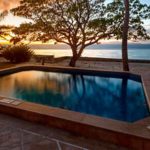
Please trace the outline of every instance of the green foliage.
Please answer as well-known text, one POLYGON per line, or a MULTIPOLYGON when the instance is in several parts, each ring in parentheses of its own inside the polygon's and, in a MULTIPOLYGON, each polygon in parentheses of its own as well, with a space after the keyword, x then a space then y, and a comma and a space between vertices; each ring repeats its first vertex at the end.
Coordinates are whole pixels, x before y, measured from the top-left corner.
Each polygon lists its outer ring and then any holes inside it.
POLYGON ((109 34, 110 30, 107 30, 107 24, 105 16, 105 12, 106 8, 105 5, 104 0, 76 0, 72 1, 68 0, 31 0, 33 1, 27 0, 22 0, 20 6, 12 10, 14 15, 26 17, 28 19, 33 20, 27 24, 23 24, 18 28, 14 29, 14 33, 17 34, 20 39, 24 39, 32 41, 41 41, 45 42, 52 39, 58 42, 64 43, 71 46, 77 47, 78 51, 82 46, 82 48, 90 45, 95 43, 101 39, 101 37, 108 37, 105 35, 109 34))
POLYGON ((29 61, 31 57, 32 57, 34 53, 33 52, 28 46, 24 45, 17 45, 15 46, 11 46, 7 48, 2 52, 2 56, 6 59, 10 61, 12 63, 18 63, 25 62, 29 61))
MULTIPOLYGON (((106 5, 105 0, 72 0, 74 1, 66 0, 22 0, 20 6, 12 10, 13 14, 18 16, 22 16, 26 18, 31 20, 31 23, 23 24, 19 27, 12 31, 19 36, 13 41, 19 41, 25 39, 31 41, 41 41, 46 42, 52 39, 57 42, 61 42, 70 45, 75 45, 81 47, 83 43, 85 47, 95 43, 103 38, 107 38, 114 37, 117 39, 122 39, 122 32, 124 16, 125 10, 123 0, 114 0, 106 5)), ((144 25, 143 19, 150 19, 150 6, 144 5, 146 4, 141 4, 139 0, 130 0, 130 8, 129 33, 128 35, 129 39, 148 39, 149 37, 143 25, 144 25)))
MULTIPOLYGON (((21 0, 20 6, 11 10, 12 14, 19 16, 24 17, 31 20, 31 22, 23 24, 19 27, 12 31, 18 36, 13 40, 16 42, 23 40, 34 41, 39 41, 46 42, 52 39, 58 42, 67 44, 71 47, 74 59, 72 62, 75 62, 81 55, 85 47, 97 43, 102 39, 111 38, 122 39, 123 35, 123 28, 125 8, 123 0, 113 0, 113 2, 106 4, 106 0, 21 0)), ((139 0, 130 0, 130 13, 129 28, 128 39, 136 39, 141 38, 148 39, 149 37, 144 27, 143 19, 150 19, 150 6, 145 5, 141 4, 139 0)))

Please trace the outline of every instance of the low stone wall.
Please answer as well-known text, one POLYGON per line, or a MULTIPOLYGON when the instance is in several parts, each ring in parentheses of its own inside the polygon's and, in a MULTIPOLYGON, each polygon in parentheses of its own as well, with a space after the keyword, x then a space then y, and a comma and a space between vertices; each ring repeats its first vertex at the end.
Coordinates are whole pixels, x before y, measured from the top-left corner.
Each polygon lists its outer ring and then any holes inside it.
MULTIPOLYGON (((79 60, 88 61, 95 61, 110 62, 122 62, 122 59, 118 59, 106 58, 98 58, 94 57, 96 58, 92 57, 83 57, 79 58, 79 60)), ((54 62, 58 62, 63 61, 67 59, 71 59, 71 57, 69 56, 66 56, 62 57, 54 58, 54 62)), ((142 60, 130 59, 129 62, 130 62, 133 63, 131 62, 136 63, 150 63, 150 60, 142 60)))

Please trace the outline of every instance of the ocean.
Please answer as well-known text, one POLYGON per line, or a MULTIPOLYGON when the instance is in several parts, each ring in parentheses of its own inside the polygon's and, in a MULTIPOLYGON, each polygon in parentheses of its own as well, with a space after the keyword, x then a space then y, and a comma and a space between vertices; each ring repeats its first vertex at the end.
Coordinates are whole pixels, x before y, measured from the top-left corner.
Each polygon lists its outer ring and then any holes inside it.
MULTIPOLYGON (((121 57, 121 44, 101 44, 97 45, 94 45, 87 47, 84 51, 82 55, 82 57, 89 57, 106 58, 115 58, 120 59, 121 57)), ((31 48, 34 49, 35 54, 42 55, 53 55, 56 57, 68 56, 72 56, 72 54, 71 50, 68 46, 64 45, 51 45, 43 44, 45 45, 39 44, 41 45, 31 45, 31 48)), ((129 59, 149 60, 150 60, 150 44, 143 44, 137 43, 133 43, 128 45, 128 51, 129 59)))

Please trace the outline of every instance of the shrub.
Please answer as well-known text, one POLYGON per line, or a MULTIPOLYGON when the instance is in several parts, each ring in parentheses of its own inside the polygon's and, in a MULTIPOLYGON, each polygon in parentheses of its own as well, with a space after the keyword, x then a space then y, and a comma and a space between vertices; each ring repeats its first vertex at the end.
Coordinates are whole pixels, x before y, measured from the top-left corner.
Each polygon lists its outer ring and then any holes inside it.
POLYGON ((30 60, 34 53, 31 49, 29 49, 31 48, 25 45, 18 45, 16 46, 12 46, 8 48, 7 48, 2 52, 2 56, 6 59, 10 61, 12 63, 17 63, 26 62, 30 60))

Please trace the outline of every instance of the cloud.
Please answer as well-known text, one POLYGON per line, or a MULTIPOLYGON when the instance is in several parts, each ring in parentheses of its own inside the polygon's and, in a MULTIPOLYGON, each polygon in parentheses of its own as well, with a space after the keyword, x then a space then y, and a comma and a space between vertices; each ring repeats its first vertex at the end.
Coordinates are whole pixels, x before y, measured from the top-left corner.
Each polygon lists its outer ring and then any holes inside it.
POLYGON ((12 8, 16 7, 17 6, 18 6, 20 0, 0 0, 0 11, 9 10, 12 8))
POLYGON ((145 26, 145 27, 148 33, 150 34, 150 24, 146 25, 145 26))

